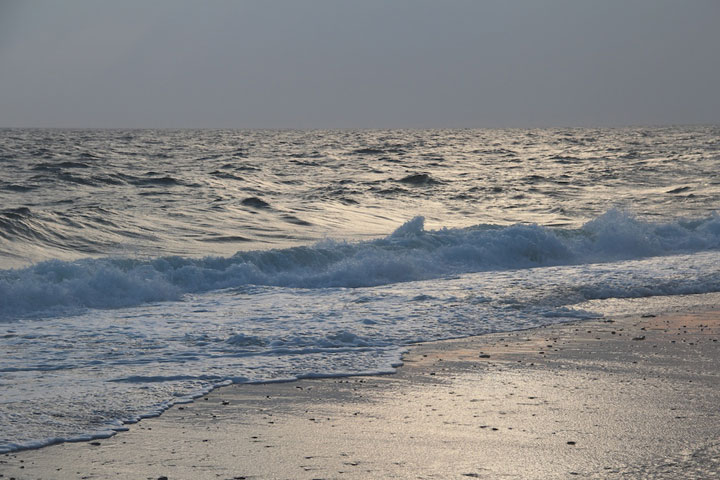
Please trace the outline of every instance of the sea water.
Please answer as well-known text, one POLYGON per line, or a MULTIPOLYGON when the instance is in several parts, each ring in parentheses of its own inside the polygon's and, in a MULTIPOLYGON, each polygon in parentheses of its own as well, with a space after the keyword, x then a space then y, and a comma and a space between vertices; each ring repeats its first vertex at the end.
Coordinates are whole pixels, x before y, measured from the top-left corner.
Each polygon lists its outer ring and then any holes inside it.
POLYGON ((409 343, 526 328, 584 318, 712 307, 720 297, 720 127, 594 129, 370 131, 96 130, 0 130, 0 453, 62 441, 109 436, 133 422, 228 383, 292 380, 297 378, 391 372, 409 343))

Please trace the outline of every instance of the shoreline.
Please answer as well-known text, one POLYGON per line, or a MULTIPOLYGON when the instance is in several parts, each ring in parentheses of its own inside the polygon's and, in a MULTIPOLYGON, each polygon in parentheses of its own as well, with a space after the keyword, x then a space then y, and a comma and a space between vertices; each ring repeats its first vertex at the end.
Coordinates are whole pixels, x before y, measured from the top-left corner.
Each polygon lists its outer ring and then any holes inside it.
POLYGON ((0 472, 7 478, 409 478, 545 478, 634 476, 708 478, 719 469, 720 417, 715 411, 720 397, 720 311, 707 311, 656 316, 578 321, 530 329, 412 345, 395 375, 334 377, 258 384, 236 384, 218 388, 188 404, 176 404, 158 417, 146 418, 108 439, 58 444, 0 455, 0 472))

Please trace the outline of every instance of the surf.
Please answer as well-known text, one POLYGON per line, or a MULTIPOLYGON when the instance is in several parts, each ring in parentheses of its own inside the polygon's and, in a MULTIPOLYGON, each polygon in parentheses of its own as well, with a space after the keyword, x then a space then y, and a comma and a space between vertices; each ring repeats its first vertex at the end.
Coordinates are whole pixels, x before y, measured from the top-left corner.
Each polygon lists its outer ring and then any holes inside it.
POLYGON ((624 210, 611 210, 576 229, 569 229, 528 224, 505 226, 484 224, 463 228, 424 229, 424 217, 414 217, 383 238, 358 242, 327 240, 306 246, 260 251, 241 251, 232 256, 196 258, 176 256, 160 257, 154 259, 105 257, 68 261, 56 260, 41 262, 28 268, 0 270, 0 320, 11 321, 16 318, 65 314, 87 310, 121 308, 157 302, 182 300, 183 295, 253 285, 309 289, 328 288, 357 288, 433 279, 446 276, 486 271, 521 269, 549 266, 588 264, 681 254, 720 249, 720 217, 716 214, 700 218, 689 218, 655 223, 642 220, 624 210))

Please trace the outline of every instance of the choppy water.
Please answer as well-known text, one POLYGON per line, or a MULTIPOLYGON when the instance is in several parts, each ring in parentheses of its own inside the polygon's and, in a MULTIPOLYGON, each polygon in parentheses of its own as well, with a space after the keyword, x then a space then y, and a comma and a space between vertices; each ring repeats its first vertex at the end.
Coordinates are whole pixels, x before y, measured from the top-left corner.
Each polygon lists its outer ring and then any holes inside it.
POLYGON ((0 130, 0 395, 0 452, 66 439, 111 434, 125 422, 153 413, 229 381, 257 381, 392 370, 404 346, 411 342, 515 329, 611 313, 646 312, 695 303, 688 295, 720 292, 720 126, 634 129, 368 131, 230 131, 0 130))

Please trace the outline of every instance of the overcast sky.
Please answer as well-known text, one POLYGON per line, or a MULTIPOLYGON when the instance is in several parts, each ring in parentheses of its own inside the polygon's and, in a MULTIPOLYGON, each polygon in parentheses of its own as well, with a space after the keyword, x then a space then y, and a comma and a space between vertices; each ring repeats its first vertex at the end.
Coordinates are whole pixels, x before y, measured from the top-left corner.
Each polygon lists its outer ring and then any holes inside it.
POLYGON ((152 127, 311 128, 606 126, 702 123, 720 123, 720 0, 471 0, 183 1, 175 0, 131 1, 30 1, 0 0, 0 127, 152 127))

